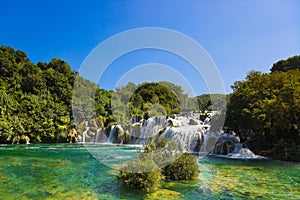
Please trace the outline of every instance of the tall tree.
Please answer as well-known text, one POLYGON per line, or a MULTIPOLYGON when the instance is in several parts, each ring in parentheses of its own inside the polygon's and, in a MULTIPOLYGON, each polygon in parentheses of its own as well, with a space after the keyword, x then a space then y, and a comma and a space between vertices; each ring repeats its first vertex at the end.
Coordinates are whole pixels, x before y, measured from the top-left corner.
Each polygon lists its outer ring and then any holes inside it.
POLYGON ((300 69, 300 55, 295 56, 291 57, 286 60, 281 60, 273 64, 273 67, 272 65, 271 71, 272 73, 277 71, 284 72, 288 71, 289 70, 296 69, 300 69))
POLYGON ((284 160, 299 160, 300 156, 300 74, 300 70, 296 69, 285 72, 275 72, 271 74, 265 74, 258 72, 253 72, 249 73, 245 81, 236 82, 233 87, 234 92, 231 96, 228 107, 226 121, 228 126, 232 128, 240 134, 241 138, 249 144, 252 149, 261 154, 284 160))

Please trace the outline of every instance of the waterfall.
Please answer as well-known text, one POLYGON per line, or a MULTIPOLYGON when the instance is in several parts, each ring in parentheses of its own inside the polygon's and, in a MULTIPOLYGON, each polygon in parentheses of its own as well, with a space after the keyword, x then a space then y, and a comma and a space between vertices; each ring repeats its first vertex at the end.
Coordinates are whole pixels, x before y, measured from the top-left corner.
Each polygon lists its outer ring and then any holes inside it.
POLYGON ((112 126, 109 134, 108 141, 109 143, 113 143, 113 138, 116 130, 115 127, 117 126, 113 125, 112 126))
POLYGON ((208 156, 213 157, 217 157, 235 159, 241 159, 245 160, 254 159, 266 159, 266 157, 255 155, 252 151, 247 148, 244 148, 242 143, 241 145, 240 140, 236 135, 226 134, 222 134, 218 139, 214 146, 209 153, 208 156))
POLYGON ((207 131, 205 135, 204 136, 203 140, 203 144, 202 144, 199 152, 199 156, 201 157, 206 156, 207 153, 211 151, 214 147, 220 135, 220 133, 218 133, 207 131))
MULTIPOLYGON (((82 136, 78 136, 78 141, 84 142, 107 143, 113 143, 120 144, 125 143, 138 144, 147 143, 150 136, 161 139, 166 138, 172 142, 176 143, 177 147, 186 152, 199 152, 204 154, 210 151, 213 146, 216 142, 218 135, 209 132, 209 120, 208 118, 203 122, 199 120, 197 116, 189 115, 191 116, 175 116, 175 118, 168 118, 165 116, 155 116, 151 117, 146 120, 143 119, 138 122, 122 127, 121 125, 112 125, 111 128, 101 128, 97 129, 96 133, 89 135, 90 127, 87 120, 85 124, 85 129, 82 134, 82 136)), ((133 121, 137 121, 137 118, 133 121)))
POLYGON ((142 127, 139 135, 137 141, 136 139, 136 143, 142 143, 147 142, 147 140, 150 136, 151 134, 155 134, 159 132, 159 130, 165 127, 166 123, 166 117, 164 116, 153 116, 155 117, 151 117, 145 121, 142 125, 142 127))
POLYGON ((133 144, 141 144, 149 142, 149 137, 153 137, 152 141, 166 139, 166 151, 171 151, 176 152, 181 151, 195 153, 201 157, 207 155, 217 157, 227 157, 239 159, 251 159, 262 158, 252 153, 249 149, 243 147, 238 137, 233 134, 215 133, 210 130, 211 117, 210 115, 203 121, 205 122, 200 121, 196 115, 190 115, 188 116, 175 116, 175 118, 168 118, 164 116, 155 116, 151 117, 146 120, 143 119, 138 122, 138 118, 134 118, 134 123, 123 127, 120 125, 112 125, 111 128, 97 129, 96 133, 89 135, 90 127, 88 121, 85 122, 85 129, 82 134, 82 136, 78 135, 78 141, 83 143, 90 142, 100 143, 133 144))
POLYGON ((134 116, 132 119, 132 124, 138 123, 141 119, 141 117, 139 116, 134 116))
POLYGON ((88 140, 90 137, 89 135, 88 137, 88 132, 90 129, 88 122, 87 120, 86 122, 86 127, 84 133, 83 131, 82 142, 85 143, 87 138, 88 140))
POLYGON ((95 141, 93 142, 98 143, 100 142, 100 140, 99 138, 101 138, 102 128, 98 128, 100 129, 97 129, 96 134, 95 141))
POLYGON ((108 136, 109 138, 108 131, 105 127, 104 129, 97 130, 98 140, 94 142, 99 143, 107 143, 108 141, 108 136))
POLYGON ((113 125, 111 128, 109 135, 108 140, 107 142, 109 143, 113 143, 122 144, 125 139, 124 136, 124 131, 122 127, 120 126, 122 125, 113 125))
POLYGON ((209 114, 208 117, 205 118, 204 123, 205 124, 209 124, 211 120, 211 116, 209 114))
POLYGON ((140 137, 142 129, 142 123, 135 123, 131 125, 130 126, 130 130, 128 130, 129 133, 131 137, 131 143, 134 144, 135 144, 138 138, 140 137))
MULTIPOLYGON (((166 138, 176 144, 178 149, 181 149, 186 152, 199 152, 204 142, 205 136, 209 127, 209 125, 205 125, 199 120, 190 116, 188 117, 179 116, 174 118, 176 119, 171 118, 167 119, 166 117, 152 117, 145 121, 142 126, 138 139, 135 142, 139 144, 148 142, 148 137, 152 136, 156 139, 166 138)), ((136 136, 138 135, 133 131, 137 129, 138 125, 135 125, 132 132, 136 136)), ((202 148, 203 151, 206 148, 202 148)))
POLYGON ((77 140, 80 142, 82 142, 82 139, 81 135, 78 135, 77 140))
POLYGON ((185 151, 190 152, 194 152, 196 148, 197 145, 201 145, 202 137, 203 134, 205 130, 201 126, 197 126, 183 125, 185 126, 177 127, 168 127, 164 132, 161 137, 166 138, 170 138, 170 139, 179 141, 182 149, 185 151), (200 141, 200 143, 196 143, 200 141))

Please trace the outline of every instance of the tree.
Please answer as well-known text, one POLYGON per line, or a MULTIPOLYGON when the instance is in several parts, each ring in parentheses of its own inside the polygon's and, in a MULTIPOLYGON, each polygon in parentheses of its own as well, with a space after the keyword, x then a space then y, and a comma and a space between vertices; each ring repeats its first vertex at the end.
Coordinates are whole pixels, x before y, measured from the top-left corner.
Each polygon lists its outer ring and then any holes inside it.
POLYGON ((273 67, 272 65, 271 71, 272 73, 277 71, 281 72, 285 72, 289 70, 296 69, 300 69, 300 55, 296 56, 294 56, 289 58, 286 60, 281 60, 273 64, 273 67))
POLYGON ((12 139, 12 143, 19 143, 20 140, 22 135, 25 131, 21 121, 18 116, 13 116, 10 121, 11 125, 12 134, 13 138, 12 139))
POLYGON ((192 180, 197 179, 200 172, 200 170, 197 161, 197 157, 188 153, 184 153, 176 160, 170 164, 163 168, 162 172, 166 180, 192 180))
MULTIPOLYGON (((141 85, 133 92, 137 96, 143 97, 138 99, 131 98, 131 100, 130 101, 140 105, 141 104, 149 103, 162 105, 167 114, 168 115, 181 112, 180 111, 180 104, 179 100, 176 95, 173 91, 162 84, 160 83, 145 83, 141 85), (141 102, 139 104, 139 101, 143 101, 141 102)), ((143 110, 146 111, 148 110, 143 110)))
POLYGON ((48 142, 65 141, 68 130, 72 128, 71 103, 73 83, 76 73, 74 73, 66 62, 58 59, 54 59, 49 63, 39 63, 37 64, 31 63, 24 52, 8 47, 2 46, 0 49, 0 72, 1 76, 0 83, 0 141, 5 143, 10 142, 14 142, 18 143, 21 140, 36 142, 48 142))
POLYGON ((147 192, 151 192, 152 191, 159 186, 159 185, 161 178, 161 169, 158 168, 152 160, 144 160, 138 159, 134 162, 130 161, 122 165, 119 172, 118 179, 122 181, 125 184, 131 187, 142 190, 147 192))
POLYGON ((227 111, 226 124, 240 134, 241 139, 247 142, 250 147, 256 152, 260 154, 283 160, 290 160, 299 161, 300 155, 300 82, 300 72, 297 68, 286 72, 276 72, 269 74, 265 74, 258 72, 250 72, 245 81, 236 82, 232 87, 234 91, 231 96, 227 111))

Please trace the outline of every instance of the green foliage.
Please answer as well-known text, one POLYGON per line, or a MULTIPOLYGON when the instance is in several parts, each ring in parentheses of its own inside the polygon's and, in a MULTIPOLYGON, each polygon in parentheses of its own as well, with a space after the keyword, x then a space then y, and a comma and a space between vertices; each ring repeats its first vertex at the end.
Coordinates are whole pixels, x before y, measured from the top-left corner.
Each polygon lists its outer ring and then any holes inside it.
POLYGON ((69 65, 63 61, 58 59, 54 59, 49 63, 39 63, 37 64, 31 63, 24 52, 17 50, 16 52, 13 48, 1 46, 0 49, 0 72, 1 76, 0 87, 0 131, 0 142, 5 143, 9 142, 16 143, 23 141, 38 142, 48 142, 65 141, 68 132, 72 125, 70 107, 72 94, 72 90, 75 74, 71 69, 69 65))
POLYGON ((167 82, 149 83, 145 83, 138 85, 130 82, 124 87, 116 88, 116 92, 113 93, 111 102, 112 110, 113 115, 117 122, 121 124, 123 123, 125 124, 129 122, 131 118, 139 117, 138 118, 144 117, 146 119, 152 116, 165 115, 171 115, 175 113, 180 113, 182 108, 180 107, 184 107, 184 103, 187 104, 188 95, 184 93, 181 86, 177 86, 171 83, 167 82))
POLYGON ((75 81, 73 85, 72 98, 73 96, 72 103, 72 110, 74 118, 74 120, 77 125, 86 120, 97 117, 97 115, 95 112, 95 107, 100 113, 99 104, 96 102, 101 102, 99 99, 99 91, 97 91, 98 86, 94 83, 81 77, 77 74, 75 78, 75 81))
POLYGON ((161 113, 166 113, 167 115, 180 111, 180 105, 179 100, 176 95, 172 90, 160 83, 145 83, 141 85, 134 91, 135 96, 139 98, 131 98, 133 105, 137 105, 137 108, 139 105, 141 109, 143 109, 142 107, 144 103, 150 103, 154 105, 154 110, 156 106, 156 112, 161 113), (157 106, 157 104, 159 104, 163 106, 161 107, 157 106))
POLYGON ((299 56, 294 56, 289 58, 286 60, 281 60, 273 64, 272 69, 271 67, 271 71, 272 73, 277 71, 278 72, 285 72, 289 70, 296 69, 300 69, 300 56, 298 55, 299 56))
MULTIPOLYGON (((201 112, 215 110, 221 110, 226 107, 225 106, 226 102, 224 102, 224 98, 225 99, 223 94, 203 94, 196 97, 189 99, 190 105, 193 105, 192 109, 193 107, 194 109, 190 111, 193 111, 198 110, 201 112)), ((227 96, 226 99, 227 101, 227 96)))
POLYGON ((166 138, 159 138, 165 130, 165 128, 159 132, 158 137, 150 137, 147 144, 144 145, 144 152, 139 152, 134 162, 130 161, 121 166, 119 172, 118 179, 124 182, 125 184, 135 188, 143 190, 148 192, 154 190, 158 185, 161 180, 192 180, 197 178, 200 172, 196 156, 186 153, 184 153, 178 157, 175 155, 168 154, 176 149, 179 153, 183 150, 173 141, 166 138))
POLYGON ((95 95, 95 107, 97 115, 97 116, 108 117, 112 114, 111 107, 111 99, 113 92, 102 89, 97 88, 95 95))
POLYGON ((249 147, 257 153, 277 159, 299 161, 300 156, 299 152, 300 138, 300 72, 297 68, 286 72, 274 72, 270 74, 265 74, 258 72, 250 72, 245 81, 236 82, 233 86, 233 90, 228 107, 226 118, 226 124, 240 134, 241 139, 248 142, 249 147), (286 150, 279 151, 283 145, 286 150), (292 153, 298 156, 290 156, 292 153))
MULTIPOLYGON (((90 130, 94 133, 99 127, 103 128, 114 122, 123 125, 129 124, 132 118, 140 119, 143 117, 146 119, 151 116, 164 115, 172 115, 180 112, 188 106, 188 96, 183 91, 182 87, 173 84, 168 82, 152 83, 146 83, 139 85, 130 82, 126 87, 116 89, 116 92, 101 89, 95 84, 79 76, 78 72, 73 72, 68 64, 64 61, 57 58, 52 59, 49 63, 39 62, 35 64, 30 61, 24 52, 8 47, 2 46, 0 49, 0 72, 1 76, 0 83, 0 142, 5 143, 10 143, 14 137, 27 136, 32 143, 41 142, 63 142, 67 141, 71 131, 76 123, 77 133, 81 134, 84 129, 84 121, 92 119, 97 119, 90 130), (18 129, 12 125, 12 117, 17 116, 23 129, 18 129)), ((127 133, 125 139, 127 142, 129 137, 127 133)))
POLYGON ((149 137, 147 144, 144 144, 144 154, 138 155, 138 157, 151 159, 155 162, 158 167, 162 168, 163 179, 170 180, 191 180, 195 178, 194 175, 198 176, 199 172, 199 168, 196 156, 190 154, 185 152, 182 148, 180 141, 176 139, 172 138, 166 138, 161 136, 166 130, 166 128, 160 130, 158 134, 154 137, 149 137), (194 172, 187 170, 189 165, 194 172), (175 175, 172 177, 169 175, 171 174, 175 175), (181 168, 176 168, 179 167, 181 168))
POLYGON ((197 157, 193 155, 186 153, 184 153, 176 160, 169 165, 163 168, 162 173, 164 176, 166 180, 190 180, 197 179, 200 172, 200 170, 197 161, 197 157))
POLYGON ((8 47, 2 46, 0 49, 0 72, 1 76, 0 83, 0 142, 5 143, 18 142, 21 136, 28 137, 32 143, 41 142, 66 142, 71 130, 74 128, 74 123, 79 124, 86 120, 93 119, 99 119, 97 124, 90 129, 94 131, 99 127, 103 127, 114 121, 111 109, 111 101, 112 91, 108 91, 98 88, 97 84, 91 82, 79 76, 79 74, 72 71, 70 66, 65 61, 55 58, 48 63, 39 62, 38 64, 31 63, 24 52, 8 47), (14 122, 13 117, 17 117, 20 122, 18 127, 14 122), (76 87, 75 91, 72 87, 76 87))
POLYGON ((134 162, 130 161, 126 163, 121 166, 119 176, 118 174, 118 179, 122 180, 125 184, 131 187, 135 188, 140 189, 147 192, 153 191, 156 187, 157 188, 160 182, 161 178, 161 169, 158 168, 152 160, 146 160, 138 159, 134 162))

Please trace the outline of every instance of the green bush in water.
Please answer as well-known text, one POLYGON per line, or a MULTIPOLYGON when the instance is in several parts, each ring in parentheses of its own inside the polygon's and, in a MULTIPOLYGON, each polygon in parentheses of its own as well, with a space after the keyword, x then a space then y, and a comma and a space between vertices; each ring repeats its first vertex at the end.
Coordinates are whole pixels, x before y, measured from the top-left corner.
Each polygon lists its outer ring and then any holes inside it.
POLYGON ((120 180, 128 186, 131 187, 135 188, 148 192, 152 191, 156 188, 157 188, 160 182, 161 178, 161 169, 157 168, 156 164, 151 160, 148 160, 138 159, 134 162, 130 161, 122 165, 119 172, 118 179, 120 180))
POLYGON ((165 179, 168 180, 190 180, 197 179, 198 176, 200 172, 196 156, 187 153, 183 153, 179 158, 169 165, 163 168, 162 170, 162 174, 163 174, 165 179))
POLYGON ((118 179, 122 181, 127 185, 134 188, 140 189, 147 192, 153 191, 159 184, 161 180, 192 180, 197 179, 200 172, 196 156, 192 155, 188 153, 183 153, 178 159, 174 160, 174 156, 170 157, 162 154, 162 149, 170 147, 170 150, 174 150, 173 143, 164 138, 160 141, 158 138, 154 139, 150 137, 147 145, 144 145, 144 153, 140 152, 136 158, 135 162, 129 161, 122 165, 119 171, 118 179), (158 166, 165 160, 172 163, 161 169, 158 166), (165 145, 168 143, 168 146, 165 145))
MULTIPOLYGON (((162 175, 164 179, 169 180, 192 180, 197 178, 200 172, 199 165, 198 167, 197 157, 188 153, 184 153, 176 159, 175 155, 170 157, 166 155, 163 156, 160 150, 165 149, 170 151, 175 150, 183 151, 180 147, 178 148, 174 141, 163 138, 160 141, 159 138, 154 139, 150 137, 147 145, 145 145, 145 152, 149 153, 153 153, 153 159, 159 166, 159 163, 163 163, 164 159, 167 163, 169 162, 170 164, 162 168, 162 175)), ((164 129, 159 132, 160 137, 165 130, 164 129)))

